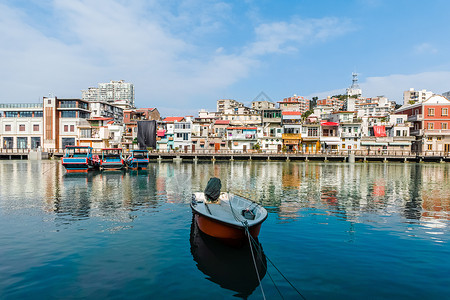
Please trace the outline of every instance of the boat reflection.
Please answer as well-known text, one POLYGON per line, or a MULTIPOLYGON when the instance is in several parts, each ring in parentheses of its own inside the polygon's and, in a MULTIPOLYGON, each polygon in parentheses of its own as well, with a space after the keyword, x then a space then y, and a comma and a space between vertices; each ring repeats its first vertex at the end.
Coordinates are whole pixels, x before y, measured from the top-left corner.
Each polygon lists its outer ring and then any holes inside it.
MULTIPOLYGON (((234 248, 206 235, 199 230, 197 223, 193 219, 190 236, 191 253, 194 260, 197 264, 198 269, 206 275, 208 280, 218 284, 223 288, 237 292, 235 296, 245 299, 252 294, 255 289, 260 285, 253 261, 251 250, 249 244, 239 248, 234 248)), ((267 261, 260 243, 256 240, 256 246, 253 246, 257 269, 261 280, 265 276, 267 267, 267 261)))

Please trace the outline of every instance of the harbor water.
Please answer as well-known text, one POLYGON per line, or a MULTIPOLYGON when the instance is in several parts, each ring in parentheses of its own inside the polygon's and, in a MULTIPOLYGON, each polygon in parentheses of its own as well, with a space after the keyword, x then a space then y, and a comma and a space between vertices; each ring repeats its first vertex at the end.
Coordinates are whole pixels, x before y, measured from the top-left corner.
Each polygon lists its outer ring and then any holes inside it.
POLYGON ((235 299, 239 297, 253 299, 330 299, 445 299, 450 293, 450 165, 435 163, 365 163, 277 162, 238 161, 230 162, 171 162, 151 163, 147 171, 127 171, 91 172, 84 174, 67 174, 59 161, 0 161, 0 299, 235 299), (262 226, 259 237, 260 251, 255 252, 259 283, 249 247, 231 248, 201 234, 193 222, 190 204, 192 192, 204 190, 209 178, 214 176, 222 179, 222 191, 229 191, 257 201, 268 210, 269 216, 262 226))

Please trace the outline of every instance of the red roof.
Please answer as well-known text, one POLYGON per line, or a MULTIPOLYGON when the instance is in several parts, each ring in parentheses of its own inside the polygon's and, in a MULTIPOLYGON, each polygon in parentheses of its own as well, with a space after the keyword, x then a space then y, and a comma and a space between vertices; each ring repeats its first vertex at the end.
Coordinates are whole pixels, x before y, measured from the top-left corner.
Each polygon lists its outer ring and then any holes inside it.
POLYGON ((167 117, 162 121, 165 122, 180 122, 185 118, 183 117, 167 117))
POLYGON ((257 130, 257 127, 227 127, 227 130, 257 130))
POLYGON ((115 121, 110 121, 106 124, 113 124, 114 122, 115 121))
POLYGON ((217 120, 216 119, 215 124, 220 125, 226 125, 230 123, 230 121, 228 120, 217 120))
POLYGON ((283 110, 282 115, 302 115, 302 113, 300 112, 288 111, 284 111, 283 110))
POLYGON ((331 122, 325 122, 320 124, 323 126, 339 126, 339 123, 331 122))

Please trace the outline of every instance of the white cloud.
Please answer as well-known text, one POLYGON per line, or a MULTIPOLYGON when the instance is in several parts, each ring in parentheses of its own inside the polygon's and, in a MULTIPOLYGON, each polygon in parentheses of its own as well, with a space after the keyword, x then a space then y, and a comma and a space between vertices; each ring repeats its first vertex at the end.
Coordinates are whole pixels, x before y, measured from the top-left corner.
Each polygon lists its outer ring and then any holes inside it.
POLYGON ((149 1, 75 0, 70 1, 54 0, 48 17, 38 21, 51 26, 32 27, 29 16, 19 9, 0 4, 0 58, 1 80, 5 87, 1 96, 1 102, 33 102, 51 92, 60 98, 81 97, 81 91, 100 82, 123 79, 135 84, 137 106, 173 106, 181 111, 199 105, 207 99, 213 108, 220 91, 249 76, 259 65, 263 55, 295 51, 304 45, 324 41, 349 31, 349 22, 333 18, 315 19, 294 19, 290 22, 276 22, 259 25, 255 30, 255 38, 231 49, 221 45, 203 46, 197 41, 225 28, 224 24, 231 13, 231 6, 225 2, 188 0, 175 4, 168 2, 149 1))
POLYGON ((351 31, 350 22, 346 20, 341 20, 336 18, 308 19, 294 18, 291 23, 285 22, 277 22, 259 25, 255 30, 256 34, 256 41, 249 46, 248 54, 253 55, 261 55, 271 53, 283 53, 295 51, 303 45, 309 45, 316 42, 321 42, 333 38, 351 31))
POLYGON ((414 52, 417 54, 435 54, 439 51, 434 46, 428 43, 421 43, 423 44, 416 45, 414 48, 414 52))

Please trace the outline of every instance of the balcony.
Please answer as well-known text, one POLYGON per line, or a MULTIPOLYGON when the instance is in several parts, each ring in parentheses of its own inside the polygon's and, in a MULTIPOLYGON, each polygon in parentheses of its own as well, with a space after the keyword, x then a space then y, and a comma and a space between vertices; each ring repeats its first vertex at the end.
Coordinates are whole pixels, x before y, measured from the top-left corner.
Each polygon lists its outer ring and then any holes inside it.
POLYGON ((426 135, 450 135, 450 129, 426 129, 422 132, 426 135))
POLYGON ((285 140, 294 139, 298 140, 302 138, 301 134, 291 133, 285 133, 283 134, 282 135, 282 139, 285 140))
POLYGON ((421 114, 416 114, 418 115, 414 115, 408 116, 408 117, 407 121, 409 122, 422 121, 423 119, 423 115, 421 114))
POLYGON ((361 137, 361 134, 359 133, 355 133, 341 132, 340 135, 341 139, 343 136, 343 138, 354 137, 361 137))

